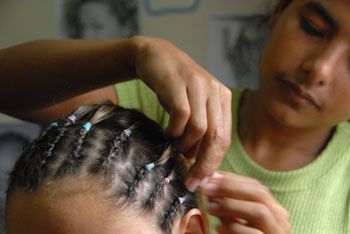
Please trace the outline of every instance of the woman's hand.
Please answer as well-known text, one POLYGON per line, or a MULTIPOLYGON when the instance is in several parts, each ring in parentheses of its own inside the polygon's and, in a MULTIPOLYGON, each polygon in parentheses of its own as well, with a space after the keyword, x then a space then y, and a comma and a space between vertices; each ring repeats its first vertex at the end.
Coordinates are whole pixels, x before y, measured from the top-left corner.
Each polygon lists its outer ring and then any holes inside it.
POLYGON ((256 180, 248 177, 239 176, 232 173, 224 172, 215 172, 209 179, 207 183, 202 186, 204 193, 208 196, 209 200, 207 208, 210 214, 220 218, 222 224, 217 227, 217 231, 222 234, 243 233, 286 234, 291 233, 291 227, 289 221, 289 216, 288 211, 279 204, 267 188, 256 180))
POLYGON ((187 188, 193 191, 201 182, 204 178, 213 172, 218 168, 225 153, 231 142, 231 91, 200 66, 187 55, 172 44, 162 39, 136 36, 132 39, 138 45, 135 60, 135 68, 137 76, 147 84, 150 88, 154 90, 163 106, 171 116, 167 130, 168 135, 176 140, 177 146, 179 150, 189 157, 196 157, 195 163, 191 169, 188 177, 186 183, 187 188))

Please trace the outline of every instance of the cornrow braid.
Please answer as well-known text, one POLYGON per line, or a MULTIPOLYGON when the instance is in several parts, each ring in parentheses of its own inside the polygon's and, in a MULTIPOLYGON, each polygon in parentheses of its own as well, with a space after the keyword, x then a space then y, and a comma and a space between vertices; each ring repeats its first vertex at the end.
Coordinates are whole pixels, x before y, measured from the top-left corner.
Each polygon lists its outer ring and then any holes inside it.
POLYGON ((153 190, 153 191, 148 198, 145 203, 145 206, 149 209, 153 207, 154 207, 157 197, 160 193, 164 187, 166 185, 170 183, 175 175, 174 176, 174 172, 172 172, 169 176, 163 179, 163 180, 158 183, 157 182, 153 190))
MULTIPOLYGON (((66 120, 60 129, 59 133, 52 143, 50 145, 49 149, 46 153, 45 155, 46 157, 47 158, 51 156, 55 147, 60 140, 64 137, 68 130, 68 127, 74 124, 80 119, 84 117, 87 113, 91 111, 90 107, 84 106, 80 108, 76 111, 76 112, 68 116, 66 120)), ((59 126, 58 124, 56 125, 55 123, 57 122, 55 122, 49 126, 59 126)))
POLYGON ((107 146, 107 150, 104 150, 108 153, 102 153, 102 155, 106 155, 107 156, 98 158, 97 163, 93 165, 90 169, 90 172, 94 174, 98 173, 99 171, 103 169, 107 171, 109 171, 113 166, 112 162, 117 159, 118 156, 121 149, 123 150, 124 154, 121 156, 126 155, 125 145, 128 141, 129 136, 130 137, 132 128, 131 127, 121 132, 123 133, 118 133, 113 136, 111 142, 108 138, 107 146))
POLYGON ((94 125, 108 118, 113 110, 112 106, 107 104, 104 104, 98 108, 94 109, 92 113, 88 115, 88 117, 92 116, 91 119, 84 123, 78 131, 78 136, 75 142, 71 156, 66 159, 61 167, 57 170, 57 175, 66 174, 71 172, 80 167, 85 157, 87 156, 82 153, 82 146, 88 134, 93 126, 94 125))
MULTIPOLYGON (((150 164, 147 164, 138 169, 137 173, 136 173, 132 184, 129 185, 128 194, 129 197, 132 197, 137 187, 144 178, 146 174, 149 170, 146 166, 150 164)), ((164 166, 168 161, 171 157, 171 147, 167 147, 163 154, 161 156, 157 161, 152 164, 155 166, 164 166)), ((167 174, 169 174, 168 171, 167 174)), ((159 187, 162 188, 162 187, 163 186, 159 187)), ((160 188, 155 188, 158 189, 160 188)))
POLYGON ((144 167, 140 167, 133 179, 133 183, 129 185, 128 191, 127 193, 129 198, 132 198, 134 195, 135 191, 137 187, 145 176, 147 171, 149 171, 144 167))
MULTIPOLYGON (((36 187, 41 181, 46 179, 50 174, 51 173, 48 169, 47 166, 50 161, 54 161, 56 157, 52 156, 56 146, 64 136, 67 132, 70 125, 74 124, 76 120, 76 116, 72 115, 66 119, 66 120, 60 128, 58 124, 57 127, 58 134, 48 145, 48 149, 45 153, 44 152, 43 157, 39 157, 40 163, 35 165, 35 171, 34 175, 31 176, 31 181, 32 181, 31 185, 30 185, 32 189, 36 187)), ((49 130, 44 132, 44 134, 41 138, 45 138, 45 135, 48 134, 49 130)), ((52 125, 55 126, 55 124, 52 125)))
MULTIPOLYGON (((86 178, 93 183, 98 183, 102 195, 106 197, 106 201, 118 208, 125 208, 129 207, 136 212, 149 212, 152 216, 159 229, 166 233, 171 233, 171 228, 176 217, 184 215, 187 211, 193 208, 198 208, 198 202, 196 194, 188 192, 183 184, 187 169, 186 159, 176 151, 172 145, 166 138, 164 132, 159 125, 138 111, 127 109, 109 104, 84 106, 65 119, 56 121, 57 125, 48 126, 35 142, 34 150, 26 150, 17 162, 10 176, 7 199, 19 189, 34 195, 42 187, 50 186, 56 182, 67 177, 74 178, 74 189, 79 187, 79 183, 86 178)), ((60 190, 59 186, 54 190, 60 190)))
POLYGON ((161 224, 160 225, 162 229, 167 230, 171 229, 171 225, 169 228, 169 224, 172 223, 173 223, 173 221, 176 217, 178 214, 178 210, 181 206, 180 200, 177 196, 177 198, 174 198, 174 199, 170 206, 165 211, 164 215, 161 220, 161 224))

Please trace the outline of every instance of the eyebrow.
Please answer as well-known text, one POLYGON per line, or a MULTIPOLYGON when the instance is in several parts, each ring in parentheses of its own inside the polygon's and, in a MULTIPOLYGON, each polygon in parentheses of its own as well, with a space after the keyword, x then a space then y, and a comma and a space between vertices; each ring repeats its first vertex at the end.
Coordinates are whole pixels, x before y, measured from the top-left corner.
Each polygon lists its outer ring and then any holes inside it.
POLYGON ((338 31, 339 27, 339 25, 338 23, 333 17, 329 10, 321 4, 317 2, 313 1, 311 1, 306 4, 305 4, 304 8, 308 9, 314 12, 323 18, 326 22, 326 23, 337 31, 338 31))

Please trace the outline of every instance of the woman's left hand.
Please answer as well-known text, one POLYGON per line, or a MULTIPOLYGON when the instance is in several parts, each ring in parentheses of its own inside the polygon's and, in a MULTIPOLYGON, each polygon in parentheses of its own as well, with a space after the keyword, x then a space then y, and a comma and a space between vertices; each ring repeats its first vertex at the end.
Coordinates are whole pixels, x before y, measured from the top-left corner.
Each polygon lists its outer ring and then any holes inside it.
POLYGON ((208 196, 209 200, 207 208, 209 213, 219 218, 222 224, 216 228, 219 234, 245 233, 250 234, 256 233, 263 234, 287 234, 291 233, 291 227, 289 221, 289 215, 287 210, 279 204, 268 189, 258 181, 254 179, 237 175, 229 172, 215 172, 209 179, 207 183, 202 186, 203 192, 208 196))

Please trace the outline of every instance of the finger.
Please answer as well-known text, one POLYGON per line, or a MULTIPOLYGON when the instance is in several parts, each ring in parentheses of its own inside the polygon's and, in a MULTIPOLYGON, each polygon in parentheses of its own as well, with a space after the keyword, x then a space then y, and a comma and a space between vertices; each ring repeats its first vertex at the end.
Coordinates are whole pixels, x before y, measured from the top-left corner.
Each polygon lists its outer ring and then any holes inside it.
POLYGON ((222 92, 221 90, 222 96, 222 114, 223 118, 224 138, 225 143, 228 147, 231 145, 232 127, 232 94, 231 90, 224 86, 222 86, 222 92))
POLYGON ((210 178, 207 183, 202 186, 203 192, 207 195, 211 197, 220 197, 224 196, 229 198, 241 200, 253 201, 261 203, 267 206, 272 209, 277 216, 283 215, 283 217, 288 219, 289 215, 287 210, 279 204, 279 203, 268 189, 256 180, 248 177, 239 176, 232 173, 220 172, 215 172, 210 178))
MULTIPOLYGON (((195 159, 195 158, 198 153, 201 142, 201 140, 199 140, 188 152, 184 153, 184 155, 187 159, 191 160, 195 159)), ((195 162, 195 161, 196 160, 192 161, 195 162)))
MULTIPOLYGON (((247 221, 239 218, 235 218, 229 217, 231 218, 220 218, 220 220, 223 226, 227 226, 229 228, 231 224, 239 224, 241 225, 249 228, 248 223, 247 221)), ((284 233, 287 234, 291 232, 291 225, 288 220, 283 219, 279 219, 275 221, 277 222, 276 223, 280 224, 281 230, 283 230, 284 231, 280 233, 284 233)), ((258 233, 263 233, 257 229, 251 229, 258 233)), ((243 232, 244 234, 243 230, 239 230, 241 231, 237 233, 239 233, 243 232)), ((231 228, 230 230, 232 230, 231 228)))
POLYGON ((190 116, 185 129, 184 133, 176 142, 176 146, 179 151, 186 154, 193 148, 195 144, 199 142, 204 135, 207 129, 207 124, 206 101, 206 97, 203 95, 201 95, 202 89, 199 84, 194 84, 195 87, 191 88, 187 90, 187 95, 189 103, 190 109, 190 116))
POLYGON ((231 224, 220 225, 215 229, 221 234, 264 234, 260 230, 247 226, 237 223, 229 223, 231 224))
POLYGON ((186 185, 189 190, 192 191, 199 185, 201 180, 202 180, 216 170, 219 166, 228 146, 224 144, 223 140, 223 136, 224 132, 222 118, 223 120, 221 105, 217 92, 213 92, 213 96, 207 101, 207 109, 208 127, 207 131, 202 140, 195 163, 189 171, 189 175, 186 181, 186 185))
POLYGON ((190 115, 190 106, 188 100, 186 89, 178 89, 174 88, 174 90, 166 97, 169 97, 168 99, 164 101, 169 110, 169 116, 170 114, 168 126, 166 130, 166 134, 170 137, 173 138, 177 138, 183 135, 185 129, 190 115), (174 97, 172 96, 176 96, 176 98, 170 98, 170 97, 174 97))
POLYGON ((208 212, 212 215, 219 217, 226 220, 230 219, 233 221, 237 219, 242 219, 247 221, 247 225, 258 229, 265 233, 270 233, 274 230, 279 230, 279 227, 274 216, 269 208, 263 204, 249 201, 238 200, 232 199, 218 199, 213 202, 208 203, 207 208, 208 212))

